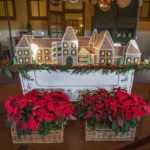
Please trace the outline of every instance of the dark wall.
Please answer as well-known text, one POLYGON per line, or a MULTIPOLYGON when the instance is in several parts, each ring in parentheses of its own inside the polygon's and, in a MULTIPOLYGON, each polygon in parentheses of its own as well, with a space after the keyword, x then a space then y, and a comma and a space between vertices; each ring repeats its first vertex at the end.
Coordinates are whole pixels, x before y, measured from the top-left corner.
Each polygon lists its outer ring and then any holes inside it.
POLYGON ((109 30, 111 34, 114 41, 115 42, 119 42, 123 44, 126 44, 131 38, 135 38, 136 34, 137 23, 138 19, 138 10, 139 6, 138 4, 138 0, 132 0, 131 4, 127 7, 123 8, 118 7, 115 1, 111 3, 111 8, 109 11, 105 12, 100 9, 98 5, 95 6, 95 15, 92 19, 92 32, 95 28, 97 29, 99 33, 103 30, 109 30))

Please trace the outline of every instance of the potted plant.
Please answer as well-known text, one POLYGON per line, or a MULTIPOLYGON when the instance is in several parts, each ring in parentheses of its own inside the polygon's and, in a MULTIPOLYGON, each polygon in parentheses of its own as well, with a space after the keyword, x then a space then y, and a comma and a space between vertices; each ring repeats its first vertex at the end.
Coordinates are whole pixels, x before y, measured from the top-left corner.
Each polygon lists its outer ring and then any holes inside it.
POLYGON ((16 95, 9 98, 5 103, 5 108, 8 114, 8 118, 7 125, 12 128, 11 129, 11 133, 13 141, 13 143, 59 143, 63 142, 64 129, 64 125, 67 125, 69 120, 71 120, 75 119, 74 114, 75 114, 74 109, 71 102, 69 102, 68 96, 64 93, 60 91, 44 92, 42 92, 38 90, 34 90, 22 96, 20 96, 16 95))
POLYGON ((86 141, 134 141, 136 129, 139 120, 144 117, 145 112, 150 115, 150 109, 148 105, 143 101, 141 97, 134 94, 129 94, 126 90, 118 88, 116 88, 109 92, 103 89, 82 92, 82 94, 80 94, 80 103, 79 101, 80 107, 80 117, 84 118, 85 124, 85 137, 86 141))

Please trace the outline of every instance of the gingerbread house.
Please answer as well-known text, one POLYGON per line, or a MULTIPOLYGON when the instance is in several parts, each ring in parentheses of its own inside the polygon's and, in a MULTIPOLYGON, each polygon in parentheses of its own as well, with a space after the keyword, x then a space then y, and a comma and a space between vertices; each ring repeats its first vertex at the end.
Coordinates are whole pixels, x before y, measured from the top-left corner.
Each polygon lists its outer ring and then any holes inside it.
POLYGON ((68 27, 67 27, 66 31, 62 39, 60 38, 35 38, 31 36, 27 35, 23 35, 23 36, 16 47, 16 55, 18 63, 34 63, 34 59, 36 59, 39 64, 43 64, 44 63, 48 64, 75 65, 86 65, 89 60, 90 64, 105 64, 105 65, 109 64, 118 65, 120 61, 121 57, 124 61, 124 64, 127 64, 140 63, 141 59, 141 54, 137 44, 135 40, 131 40, 126 46, 121 46, 121 44, 117 43, 113 43, 111 36, 108 31, 102 31, 99 35, 96 29, 93 32, 91 36, 84 36, 76 37, 75 33, 72 27, 70 26, 68 27))

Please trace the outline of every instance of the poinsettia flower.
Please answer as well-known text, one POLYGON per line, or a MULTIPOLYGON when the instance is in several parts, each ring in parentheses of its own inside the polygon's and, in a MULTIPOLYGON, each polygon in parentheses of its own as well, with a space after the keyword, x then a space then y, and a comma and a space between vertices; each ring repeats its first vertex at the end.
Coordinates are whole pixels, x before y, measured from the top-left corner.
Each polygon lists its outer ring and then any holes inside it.
POLYGON ((147 104, 145 107, 145 109, 147 114, 150 115, 150 108, 147 104))
POLYGON ((93 112, 87 112, 87 114, 85 116, 86 120, 88 118, 91 118, 93 114, 93 112))
POLYGON ((10 105, 11 103, 11 100, 7 100, 4 104, 6 110, 10 105))
POLYGON ((35 133, 37 130, 38 124, 34 117, 32 116, 34 115, 30 115, 30 119, 28 123, 29 123, 29 125, 30 129, 34 131, 35 133))
POLYGON ((100 121, 100 118, 102 118, 102 114, 96 114, 95 119, 97 120, 95 121, 100 121))
POLYGON ((131 110, 127 110, 125 114, 125 117, 127 121, 131 120, 132 116, 132 111, 131 110))
POLYGON ((8 113, 8 115, 14 114, 13 113, 13 107, 11 106, 6 109, 8 113))
POLYGON ((21 130, 23 131, 27 129, 28 127, 29 129, 29 124, 28 123, 26 124, 23 122, 21 126, 21 130))
POLYGON ((53 102, 49 102, 47 108, 48 106, 48 110, 51 111, 53 108, 53 102))

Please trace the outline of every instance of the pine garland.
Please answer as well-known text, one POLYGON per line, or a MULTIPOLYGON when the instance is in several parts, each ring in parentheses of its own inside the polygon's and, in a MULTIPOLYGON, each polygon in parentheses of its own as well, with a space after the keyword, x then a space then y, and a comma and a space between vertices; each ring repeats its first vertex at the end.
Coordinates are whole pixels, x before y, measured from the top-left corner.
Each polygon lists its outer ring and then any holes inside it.
POLYGON ((127 65, 123 65, 119 67, 118 66, 110 65, 90 65, 76 66, 62 65, 44 64, 41 65, 37 64, 24 64, 14 65, 10 62, 5 62, 7 63, 0 63, 0 74, 2 74, 6 75, 10 78, 14 77, 13 76, 13 74, 18 73, 22 75, 25 79, 30 79, 29 75, 26 73, 32 70, 46 70, 49 72, 53 71, 57 72, 58 70, 62 72, 69 72, 69 70, 73 70, 72 73, 73 74, 88 74, 92 72, 96 72, 102 70, 103 72, 103 74, 108 74, 109 72, 124 73, 134 69, 135 73, 141 72, 145 70, 150 70, 150 65, 146 64, 142 64, 138 65, 139 64, 127 65))

